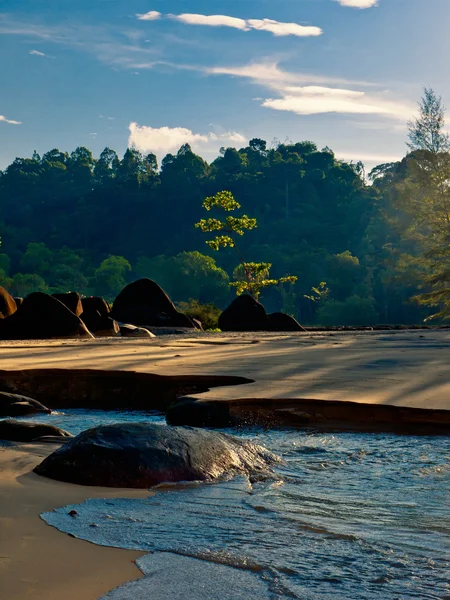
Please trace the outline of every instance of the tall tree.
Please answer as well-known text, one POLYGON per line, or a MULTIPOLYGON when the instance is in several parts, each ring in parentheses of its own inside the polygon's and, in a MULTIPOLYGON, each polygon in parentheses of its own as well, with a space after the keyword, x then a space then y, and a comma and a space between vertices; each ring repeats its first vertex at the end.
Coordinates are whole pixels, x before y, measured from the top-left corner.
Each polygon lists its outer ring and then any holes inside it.
POLYGON ((426 88, 419 106, 419 116, 409 124, 409 147, 411 151, 408 163, 410 176, 403 187, 402 194, 405 208, 412 218, 412 230, 420 245, 421 251, 416 262, 417 268, 421 274, 422 286, 429 291, 416 296, 416 300, 422 305, 438 308, 431 318, 450 318, 450 140, 444 130, 445 124, 445 109, 441 99, 432 89, 426 88))

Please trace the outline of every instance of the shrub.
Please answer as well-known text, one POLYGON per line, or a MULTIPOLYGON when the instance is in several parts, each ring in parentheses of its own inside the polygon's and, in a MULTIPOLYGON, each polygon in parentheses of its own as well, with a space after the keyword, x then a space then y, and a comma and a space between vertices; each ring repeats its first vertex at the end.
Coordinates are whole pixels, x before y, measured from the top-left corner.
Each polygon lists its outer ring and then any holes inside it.
POLYGON ((189 302, 179 302, 176 307, 182 312, 192 318, 198 319, 202 323, 204 330, 216 330, 218 327, 218 319, 222 311, 218 307, 211 303, 207 304, 201 304, 198 300, 190 299, 189 302))

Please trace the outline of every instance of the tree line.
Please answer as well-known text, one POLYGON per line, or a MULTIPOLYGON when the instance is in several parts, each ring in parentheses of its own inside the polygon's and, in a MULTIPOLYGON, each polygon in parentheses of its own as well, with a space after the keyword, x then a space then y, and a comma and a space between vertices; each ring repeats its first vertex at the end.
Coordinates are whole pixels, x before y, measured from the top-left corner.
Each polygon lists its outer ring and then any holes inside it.
POLYGON ((0 284, 19 297, 34 291, 64 292, 71 291, 113 299, 126 283, 141 276, 156 280, 176 302, 212 304, 224 309, 236 293, 229 284, 239 279, 235 258, 226 252, 216 254, 195 224, 201 222, 204 200, 227 190, 258 223, 238 244, 248 263, 272 264, 271 278, 279 282, 289 273, 293 285, 263 288, 260 299, 270 311, 284 310, 306 324, 370 325, 378 323, 417 324, 434 314, 444 319, 450 306, 448 289, 450 241, 450 146, 444 131, 444 110, 440 98, 431 90, 425 90, 417 119, 409 125, 409 149, 403 161, 377 166, 367 177, 362 164, 338 160, 330 148, 319 149, 312 141, 273 143, 254 138, 246 148, 222 148, 218 157, 209 165, 186 144, 159 164, 154 154, 145 155, 130 147, 121 158, 108 147, 95 159, 90 150, 81 146, 70 153, 54 150, 27 158, 16 158, 0 175, 0 284))

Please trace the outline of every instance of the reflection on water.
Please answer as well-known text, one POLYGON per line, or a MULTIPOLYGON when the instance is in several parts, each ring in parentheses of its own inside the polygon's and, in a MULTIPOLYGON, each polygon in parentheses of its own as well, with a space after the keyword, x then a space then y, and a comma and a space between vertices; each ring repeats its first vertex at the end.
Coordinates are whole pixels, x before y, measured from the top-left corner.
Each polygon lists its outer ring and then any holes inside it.
MULTIPOLYGON (((159 489, 147 499, 127 499, 89 500, 76 507, 79 518, 68 517, 66 508, 42 515, 46 521, 62 530, 99 544, 156 552, 164 551, 245 570, 264 585, 270 598, 327 599, 443 599, 450 594, 450 439, 442 437, 399 436, 388 434, 328 434, 247 430, 233 433, 251 439, 281 455, 285 460, 274 478, 251 483, 242 478, 217 484, 171 485, 159 489)), ((80 411, 66 411, 71 416, 57 424, 67 429, 90 426, 96 418, 106 422, 121 420, 109 413, 90 414, 89 419, 80 411)), ((141 596, 121 588, 111 598, 146 598, 145 579, 140 582, 141 596)), ((157 558, 150 555, 139 562, 143 571, 150 573, 157 558)), ((160 417, 131 413, 128 419, 161 421, 160 417)), ((210 598, 229 599, 225 583, 220 595, 213 593, 210 598)))

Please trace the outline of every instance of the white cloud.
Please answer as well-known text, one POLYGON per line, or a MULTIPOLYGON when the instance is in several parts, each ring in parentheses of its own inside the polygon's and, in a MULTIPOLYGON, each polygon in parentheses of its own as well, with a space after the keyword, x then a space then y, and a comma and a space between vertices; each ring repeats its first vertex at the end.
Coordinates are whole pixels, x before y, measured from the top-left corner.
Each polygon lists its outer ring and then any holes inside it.
POLYGON ((40 56, 41 57, 45 57, 46 55, 45 53, 35 50, 30 50, 29 54, 32 55, 40 56))
POLYGON ((135 16, 137 16, 139 20, 150 21, 161 19, 162 15, 160 12, 156 11, 150 11, 144 14, 139 14, 135 16))
POLYGON ((341 6, 362 9, 366 9, 374 7, 378 5, 378 0, 337 0, 341 6))
POLYGON ((247 32, 250 28, 246 20, 238 18, 222 15, 206 15, 185 13, 178 15, 167 15, 172 19, 191 25, 198 25, 219 27, 217 26, 236 28, 247 32))
POLYGON ((311 115, 328 113, 378 115, 407 120, 411 115, 413 108, 408 105, 395 102, 387 98, 382 94, 368 94, 363 91, 314 86, 296 87, 287 86, 281 98, 270 98, 263 101, 262 106, 276 110, 292 112, 301 115, 311 115))
POLYGON ((1 115, 0 116, 0 122, 3 122, 14 125, 19 125, 23 122, 19 121, 11 120, 6 118, 5 116, 1 115))
POLYGON ((319 27, 303 25, 296 23, 286 23, 280 22, 270 19, 245 19, 224 15, 206 15, 191 13, 160 15, 162 14, 153 12, 146 15, 137 15, 138 19, 143 20, 153 20, 163 16, 183 23, 189 25, 193 25, 219 27, 228 27, 244 31, 256 30, 269 32, 276 36, 291 36, 303 37, 318 36, 323 33, 319 27), (154 14, 159 16, 148 18, 146 16, 154 14))
POLYGON ((235 132, 228 132, 217 134, 212 132, 205 134, 194 133, 189 129, 181 127, 177 127, 171 128, 166 126, 158 128, 154 128, 150 126, 141 126, 134 122, 129 125, 130 136, 127 144, 134 147, 142 152, 153 152, 158 155, 162 156, 169 152, 177 151, 184 144, 189 144, 193 147, 197 147, 204 148, 211 144, 217 146, 217 142, 240 143, 246 143, 246 138, 240 134, 235 132))
POLYGON ((323 32, 319 27, 311 26, 306 26, 295 23, 288 23, 278 22, 267 18, 262 20, 254 19, 250 19, 247 21, 252 29, 271 32, 276 36, 289 36, 291 35, 299 37, 309 37, 320 36, 323 32))

